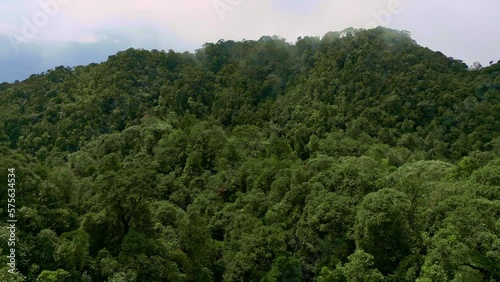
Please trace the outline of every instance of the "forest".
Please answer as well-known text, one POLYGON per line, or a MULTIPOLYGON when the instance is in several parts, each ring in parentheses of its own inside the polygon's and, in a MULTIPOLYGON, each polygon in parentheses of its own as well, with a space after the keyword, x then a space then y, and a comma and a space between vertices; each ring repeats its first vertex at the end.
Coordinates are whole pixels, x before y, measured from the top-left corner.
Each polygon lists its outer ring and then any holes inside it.
POLYGON ((293 282, 306 281, 329 282, 393 281, 444 282, 500 282, 500 61, 485 67, 472 65, 417 44, 409 32, 378 27, 370 30, 350 28, 340 32, 330 32, 321 37, 300 37, 293 44, 277 36, 265 36, 257 40, 208 42, 194 52, 129 49, 110 56, 106 62, 74 67, 59 66, 16 83, 0 83, 0 281, 107 281, 111 282, 156 281, 293 282), (15 169, 16 271, 9 273, 9 188, 11 168, 15 169))

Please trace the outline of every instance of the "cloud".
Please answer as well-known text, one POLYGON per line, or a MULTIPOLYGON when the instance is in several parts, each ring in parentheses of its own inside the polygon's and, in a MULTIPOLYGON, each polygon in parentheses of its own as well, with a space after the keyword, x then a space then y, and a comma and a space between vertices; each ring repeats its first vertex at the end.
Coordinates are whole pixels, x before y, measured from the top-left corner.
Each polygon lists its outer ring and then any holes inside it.
MULTIPOLYGON (((384 5, 388 0, 367 1, 363 0, 316 0, 307 2, 295 0, 288 1, 280 0, 263 0, 259 1, 241 0, 207 0, 173 1, 149 0, 136 1, 128 0, 65 0, 67 4, 57 6, 57 12, 50 16, 48 25, 41 27, 37 27, 40 31, 36 39, 65 40, 82 41, 80 37, 66 35, 84 33, 89 42, 89 33, 99 34, 111 28, 117 33, 127 33, 128 23, 140 23, 173 33, 184 40, 201 44, 210 41, 216 41, 222 38, 240 38, 255 39, 263 35, 281 35, 287 38, 293 39, 300 35, 319 34, 334 30, 343 29, 349 26, 363 26, 370 18, 370 11, 384 5), (60 34, 60 39, 53 35, 60 34), (221 11, 220 5, 225 8, 221 11)), ((32 22, 34 15, 45 12, 44 5, 35 5, 31 2, 21 1, 25 5, 22 9, 17 6, 17 14, 22 20, 16 20, 18 34, 22 31, 25 18, 32 22)), ((62 0, 40 0, 44 3, 53 2, 62 0)), ((100 37, 94 37, 95 41, 100 37)))
POLYGON ((291 0, 193 0, 187 1, 157 0, 1 0, 0 5, 0 35, 10 35, 7 45, 0 46, 0 57, 15 56, 20 50, 33 52, 45 62, 47 58, 57 58, 56 49, 73 48, 76 43, 80 51, 88 47, 87 54, 96 54, 92 48, 108 48, 101 51, 111 54, 128 47, 185 51, 193 51, 207 42, 216 42, 220 39, 257 39, 264 35, 279 35, 293 42, 298 36, 321 36, 329 31, 339 31, 351 26, 361 28, 372 22, 398 29, 409 30, 419 43, 470 63, 477 60, 485 64, 490 60, 498 60, 498 53, 495 47, 500 43, 500 37, 497 30, 500 25, 500 19, 495 14, 500 8, 500 3, 495 0, 478 0, 474 2, 462 0, 445 0, 438 2, 427 0, 313 0, 309 1, 291 0), (402 13, 387 13, 388 5, 397 1, 402 5, 402 13), (37 30, 33 37, 27 38, 24 33, 31 22, 37 30), (35 24, 37 15, 39 21, 44 19, 42 13, 48 14, 48 21, 42 25, 35 24), (47 3, 64 3, 57 6, 47 10, 47 3))

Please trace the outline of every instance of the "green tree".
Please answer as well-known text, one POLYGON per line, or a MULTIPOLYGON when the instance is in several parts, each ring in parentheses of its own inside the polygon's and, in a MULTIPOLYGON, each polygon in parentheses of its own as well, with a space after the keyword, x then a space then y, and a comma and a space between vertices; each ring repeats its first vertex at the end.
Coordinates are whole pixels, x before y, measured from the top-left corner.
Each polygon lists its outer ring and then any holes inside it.
POLYGON ((356 217, 354 229, 354 235, 357 248, 363 250, 374 257, 374 266, 383 274, 388 274, 395 270, 400 262, 411 252, 411 244, 414 234, 410 224, 410 202, 406 194, 392 189, 383 189, 367 195, 360 204, 356 217))
POLYGON ((341 269, 348 282, 360 282, 383 281, 384 277, 380 271, 375 267, 375 260, 373 256, 359 249, 354 253, 348 257, 348 261, 341 269))
POLYGON ((57 269, 59 270, 53 271, 45 270, 40 273, 36 280, 38 282, 63 282, 70 277, 70 273, 62 269, 57 269))

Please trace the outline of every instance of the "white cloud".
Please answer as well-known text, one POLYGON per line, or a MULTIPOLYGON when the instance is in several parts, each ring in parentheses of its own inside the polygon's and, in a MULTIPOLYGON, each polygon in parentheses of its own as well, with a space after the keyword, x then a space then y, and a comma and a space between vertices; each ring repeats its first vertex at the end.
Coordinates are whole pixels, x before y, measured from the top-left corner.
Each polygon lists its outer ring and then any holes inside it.
MULTIPOLYGON (((187 1, 159 0, 63 0, 68 4, 60 5, 58 12, 51 17, 45 26, 40 27, 36 37, 27 41, 96 43, 101 42, 127 42, 136 47, 159 45, 158 49, 175 49, 181 51, 187 46, 200 46, 206 42, 215 42, 220 39, 257 39, 263 35, 280 35, 293 42, 298 36, 313 35, 320 36, 329 31, 340 30, 350 26, 362 28, 375 19, 376 14, 382 15, 378 22, 393 27, 409 30, 429 47, 436 42, 441 50, 446 53, 446 48, 453 50, 460 46, 459 36, 466 39, 467 35, 460 35, 459 29, 478 30, 476 37, 489 37, 488 42, 498 42, 499 34, 494 29, 500 26, 498 17, 484 15, 498 10, 500 5, 492 0, 478 0, 474 3, 463 0, 444 0, 438 3, 429 0, 313 0, 309 2, 297 0, 191 0, 187 1), (388 17, 380 12, 387 9, 388 4, 395 1, 400 1, 404 12, 388 17), (214 3, 221 3, 230 8, 223 13, 223 21, 214 7, 214 3), (453 42, 453 46, 447 46, 448 42, 453 42)), ((2 0, 0 7, 0 34, 14 33, 21 37, 25 19, 32 20, 34 15, 45 10, 39 5, 40 1, 64 1, 62 0, 2 0)), ((467 48, 467 52, 481 54, 480 48, 481 44, 467 48)), ((490 48, 489 53, 495 52, 490 48)))
POLYGON ((296 14, 285 9, 281 12, 273 4, 271 0, 252 1, 248 0, 204 0, 178 1, 145 0, 141 1, 123 0, 109 0, 105 1, 97 0, 69 0, 68 4, 61 8, 63 16, 66 20, 65 25, 77 29, 84 29, 95 32, 112 27, 117 33, 127 33, 126 27, 117 26, 116 23, 135 22, 146 22, 160 30, 168 31, 187 41, 203 43, 209 41, 216 41, 221 38, 230 39, 256 39, 263 35, 280 35, 290 39, 303 35, 321 35, 329 31, 343 29, 349 26, 363 27, 371 18, 370 12, 384 7, 388 0, 376 0, 372 1, 358 0, 332 0, 313 3, 317 6, 307 7, 308 12, 303 14, 298 10, 296 14), (220 15, 214 7, 215 2, 224 4, 231 9, 224 11, 222 21, 220 15))

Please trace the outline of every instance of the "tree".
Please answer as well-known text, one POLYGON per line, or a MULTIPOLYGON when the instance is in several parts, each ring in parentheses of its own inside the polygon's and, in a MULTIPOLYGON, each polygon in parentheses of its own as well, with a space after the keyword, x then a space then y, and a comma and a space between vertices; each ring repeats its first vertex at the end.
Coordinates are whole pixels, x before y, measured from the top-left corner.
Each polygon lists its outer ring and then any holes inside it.
POLYGON ((38 282, 63 282, 70 277, 70 273, 62 269, 57 269, 59 270, 53 271, 45 270, 40 273, 36 280, 38 282))
POLYGON ((410 202, 406 194, 392 189, 383 189, 367 195, 360 204, 356 217, 354 229, 354 235, 357 248, 362 250, 373 256, 375 266, 383 274, 388 274, 395 270, 400 262, 411 252, 411 244, 413 237, 413 231, 410 226, 410 202))
POLYGON ((483 67, 481 63, 479 62, 475 62, 468 68, 473 71, 478 71, 482 69, 483 67))
POLYGON ((437 279, 444 281, 491 281, 500 279, 500 257, 497 251, 500 246, 498 225, 487 214, 500 211, 500 205, 497 200, 489 200, 482 198, 472 199, 462 196, 454 196, 442 201, 436 210, 440 210, 445 217, 431 228, 436 232, 425 233, 425 241, 428 250, 422 270, 421 281, 433 281, 437 279))
POLYGON ((358 249, 356 252, 348 257, 348 262, 341 269, 348 282, 370 282, 383 281, 384 277, 376 267, 375 269, 374 257, 371 255, 363 251, 358 249))
POLYGON ((66 270, 69 270, 71 274, 75 276, 76 273, 80 273, 83 269, 87 263, 89 252, 89 235, 85 231, 81 230, 77 230, 61 234, 59 245, 55 251, 54 255, 55 259, 59 266, 66 270))

